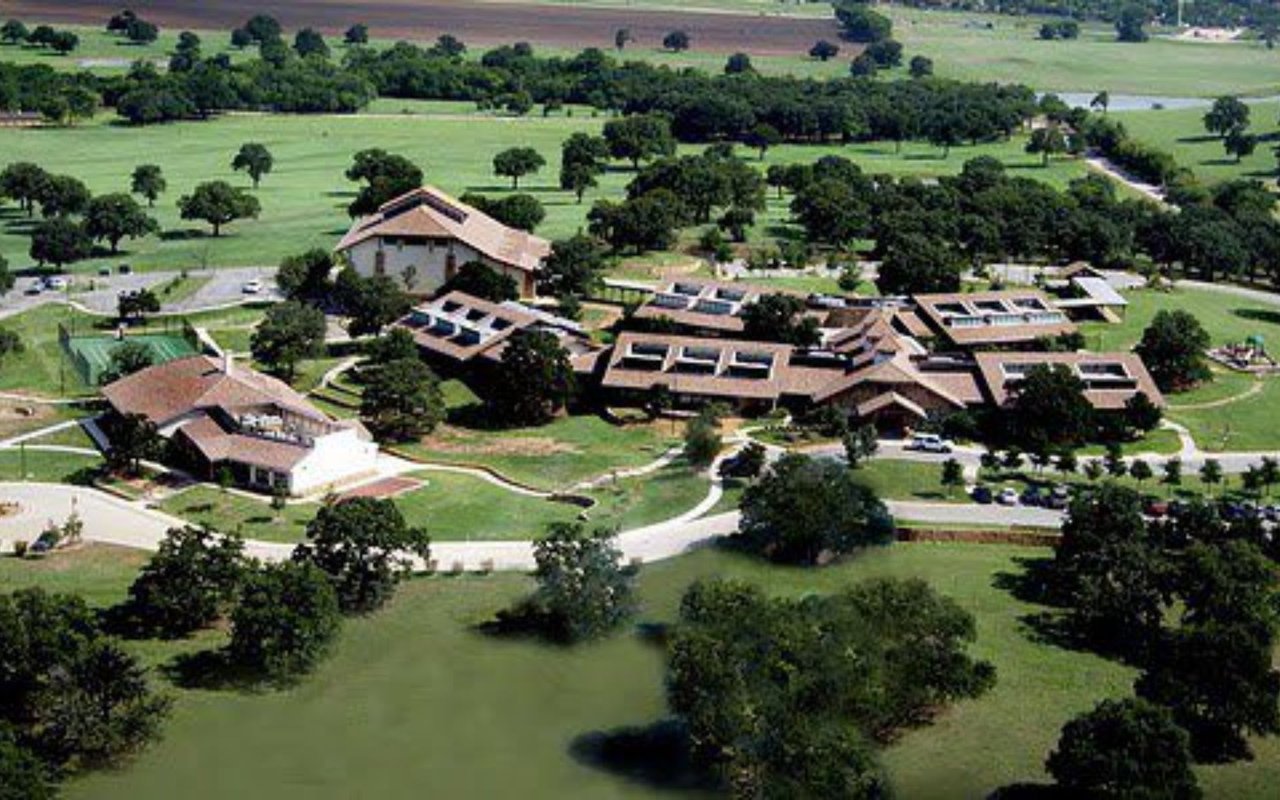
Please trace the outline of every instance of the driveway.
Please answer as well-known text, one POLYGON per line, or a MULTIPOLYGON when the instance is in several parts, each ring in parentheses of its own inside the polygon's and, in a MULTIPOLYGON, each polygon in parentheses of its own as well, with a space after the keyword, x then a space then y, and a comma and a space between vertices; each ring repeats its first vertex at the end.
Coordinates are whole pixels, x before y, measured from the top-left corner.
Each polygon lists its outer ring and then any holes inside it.
MULTIPOLYGON (((180 271, 154 271, 150 272, 106 276, 79 274, 73 276, 75 289, 72 293, 48 291, 33 295, 26 292, 41 279, 28 276, 19 277, 13 290, 0 301, 0 319, 48 303, 69 301, 93 313, 114 314, 117 308, 117 299, 120 292, 156 288, 180 276, 180 271)), ((269 301, 282 299, 274 283, 275 267, 237 267, 206 270, 188 270, 188 276, 210 278, 201 288, 190 296, 176 303, 166 303, 161 295, 162 313, 179 313, 226 306, 253 300, 269 301), (242 290, 244 284, 251 279, 262 280, 265 289, 257 295, 245 295, 242 290)))

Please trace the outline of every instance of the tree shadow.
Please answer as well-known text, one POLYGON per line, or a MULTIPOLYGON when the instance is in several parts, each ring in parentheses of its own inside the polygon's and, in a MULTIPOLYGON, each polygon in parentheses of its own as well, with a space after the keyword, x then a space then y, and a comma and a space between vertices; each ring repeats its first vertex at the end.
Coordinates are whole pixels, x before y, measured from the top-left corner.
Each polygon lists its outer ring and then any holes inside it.
POLYGON ((1022 569, 1018 572, 998 572, 994 575, 992 583, 994 588, 1007 592, 1022 602, 1059 608, 1063 605, 1059 599, 1052 572, 1053 562, 1052 557, 1021 557, 1015 557, 1014 562, 1022 569))
POLYGON ((679 720, 664 719, 645 726, 626 726, 606 731, 592 731, 576 737, 570 744, 569 753, 578 763, 625 778, 633 783, 653 789, 702 793, 723 788, 719 778, 694 759, 687 729, 679 720))
POLYGON ((1245 308, 1240 309, 1234 309, 1230 312, 1235 316, 1252 321, 1269 324, 1280 325, 1280 311, 1245 308))
POLYGON ((998 788, 987 795, 986 800, 1068 800, 1069 794, 1055 784, 1046 784, 1021 782, 1006 785, 998 788))
POLYGON ((225 650, 217 649, 180 654, 159 668, 162 674, 176 686, 185 689, 198 689, 216 691, 261 692, 269 684, 262 675, 234 663, 225 650))
POLYGON ((181 241, 199 239, 212 238, 211 234, 201 229, 187 228, 166 230, 160 233, 159 238, 163 241, 181 241))
POLYGON ((1224 158, 1205 159, 1199 162, 1200 165, 1205 166, 1221 166, 1223 167, 1238 166, 1240 162, 1233 158, 1222 157, 1224 158))
POLYGON ((1199 135, 1179 137, 1176 141, 1180 143, 1191 144, 1200 144, 1220 141, 1220 137, 1212 134, 1199 135))

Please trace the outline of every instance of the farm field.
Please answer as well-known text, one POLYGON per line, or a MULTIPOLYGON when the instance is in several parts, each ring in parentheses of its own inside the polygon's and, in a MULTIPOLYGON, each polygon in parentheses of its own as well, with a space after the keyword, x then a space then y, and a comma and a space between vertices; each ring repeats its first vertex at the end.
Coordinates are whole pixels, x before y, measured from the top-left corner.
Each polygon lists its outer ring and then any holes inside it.
POLYGON ((1254 153, 1238 162, 1223 150, 1221 139, 1206 133, 1202 120, 1205 109, 1171 109, 1115 112, 1113 116, 1122 121, 1132 136, 1171 153, 1180 165, 1188 167, 1204 181, 1210 183, 1238 178, 1271 179, 1276 175, 1277 163, 1273 149, 1280 137, 1277 120, 1280 110, 1280 102, 1250 102, 1250 130, 1261 138, 1254 153))
MULTIPOLYGON (((384 798, 417 797, 425 785, 448 796, 501 796, 517 790, 526 798, 660 797, 670 793, 593 767, 570 753, 580 735, 657 721, 663 714, 661 653, 632 634, 620 634, 598 644, 569 649, 485 638, 473 628, 530 588, 529 580, 513 574, 484 577, 421 579, 406 584, 390 607, 370 617, 348 622, 332 657, 295 690, 265 693, 175 690, 179 702, 162 741, 122 771, 92 775, 67 787, 71 798, 127 798, 260 796, 261 787, 272 786, 273 797, 343 798, 358 790, 384 798), (236 768, 209 770, 211 762, 236 768)), ((901 797, 980 797, 1009 782, 1043 779, 1041 764, 1066 719, 1102 698, 1128 695, 1135 672, 1121 664, 1033 640, 1020 619, 1045 609, 1011 597, 1002 576, 1017 574, 1019 559, 1038 556, 1040 551, 991 545, 898 544, 821 571, 773 567, 710 549, 642 570, 643 621, 670 620, 682 590, 700 576, 754 579, 781 593, 831 591, 856 580, 877 576, 922 577, 976 615, 978 635, 973 652, 997 665, 997 686, 984 698, 959 703, 930 726, 910 732, 884 755, 896 788, 901 797)), ((83 591, 97 604, 119 601, 140 562, 123 551, 91 548, 34 564, 0 558, 0 584, 15 587, 35 584, 83 591)), ((1256 761, 1199 770, 1208 797, 1266 798, 1280 775, 1280 748, 1273 739, 1255 743, 1256 761)), ((150 662, 160 665, 175 653, 218 643, 218 634, 194 642, 138 643, 150 662)))
MULTIPOLYGON (((591 203, 602 197, 620 197, 632 173, 621 167, 609 171, 580 205, 557 185, 560 145, 573 131, 599 132, 604 120, 583 112, 567 116, 517 118, 476 113, 468 102, 409 106, 426 113, 313 116, 234 114, 215 120, 138 128, 116 125, 105 115, 92 123, 69 129, 0 130, 0 146, 9 161, 32 161, 82 179, 94 193, 127 190, 130 172, 139 163, 158 163, 164 171, 170 188, 152 211, 163 233, 137 241, 125 240, 122 255, 78 262, 72 271, 93 273, 100 265, 127 262, 140 269, 177 269, 204 266, 265 266, 309 247, 331 248, 351 223, 345 209, 356 190, 342 175, 356 151, 375 146, 407 156, 424 169, 426 180, 456 195, 469 191, 499 196, 509 193, 509 183, 492 175, 492 155, 512 146, 533 146, 549 164, 520 187, 543 202, 548 216, 537 232, 548 238, 566 237, 583 227, 591 203), (263 206, 259 219, 236 221, 215 238, 203 223, 179 220, 176 201, 201 181, 219 178, 248 189, 248 177, 231 171, 230 160, 241 143, 249 141, 264 143, 275 155, 275 168, 255 193, 263 206)), ((1024 139, 953 148, 948 158, 925 142, 905 142, 899 152, 892 143, 816 146, 793 145, 771 148, 758 166, 763 170, 772 163, 810 162, 829 154, 839 154, 858 162, 867 172, 934 177, 958 172, 966 160, 983 154, 997 157, 1014 172, 1062 186, 1085 172, 1084 164, 1070 159, 1056 160, 1043 169, 1037 157, 1024 153, 1024 139)), ((30 221, 13 206, 0 207, 0 251, 17 270, 33 265, 28 253, 30 221)), ((751 238, 760 241, 788 219, 787 200, 771 199, 751 238)))

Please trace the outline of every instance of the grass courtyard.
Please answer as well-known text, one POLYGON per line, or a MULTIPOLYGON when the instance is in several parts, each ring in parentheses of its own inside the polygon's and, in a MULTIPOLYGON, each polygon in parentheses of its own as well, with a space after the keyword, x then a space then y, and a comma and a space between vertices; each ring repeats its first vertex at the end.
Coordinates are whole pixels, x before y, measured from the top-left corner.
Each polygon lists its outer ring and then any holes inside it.
MULTIPOLYGON (((175 689, 178 705, 162 741, 122 771, 91 775, 67 788, 71 798, 257 797, 269 786, 274 798, 420 797, 425 787, 442 796, 604 797, 633 798, 677 795, 591 767, 571 756, 571 744, 581 734, 652 722, 664 715, 660 651, 625 632, 595 645, 569 649, 485 638, 473 628, 529 588, 528 579, 512 575, 417 580, 405 585, 389 609, 347 624, 332 658, 295 690, 254 694, 175 689)), ((1134 671, 1090 654, 1062 649, 1033 639, 1021 619, 1044 609, 1016 599, 1003 587, 1021 558, 1039 556, 1041 551, 989 545, 905 544, 867 553, 854 561, 817 572, 778 568, 710 549, 648 567, 640 573, 644 621, 670 620, 683 588, 701 576, 737 577, 760 581, 778 593, 826 592, 871 576, 922 577, 976 615, 978 636, 972 652, 995 663, 999 676, 994 690, 980 699, 959 703, 930 726, 910 732, 884 755, 899 796, 915 798, 980 797, 1008 782, 1043 779, 1040 766, 1065 720, 1100 699, 1129 694, 1134 671)), ((0 586, 36 584, 65 589, 82 588, 95 604, 119 601, 139 561, 91 547, 85 552, 35 564, 0 559, 0 586)), ((1275 738, 1255 743, 1256 761, 1199 770, 1207 797, 1267 798, 1280 776, 1280 745, 1275 738)), ((196 646, 195 642, 138 645, 153 664, 196 646)))
POLYGON ((1250 129, 1260 140, 1254 153, 1238 161, 1224 152, 1221 138, 1206 133, 1203 124, 1204 108, 1148 110, 1113 113, 1115 118, 1121 120, 1132 136, 1172 154, 1180 165, 1188 167, 1204 181, 1209 183, 1240 178, 1267 179, 1275 177, 1277 166, 1274 148, 1280 135, 1277 129, 1277 116, 1280 112, 1280 102, 1250 102, 1250 129))

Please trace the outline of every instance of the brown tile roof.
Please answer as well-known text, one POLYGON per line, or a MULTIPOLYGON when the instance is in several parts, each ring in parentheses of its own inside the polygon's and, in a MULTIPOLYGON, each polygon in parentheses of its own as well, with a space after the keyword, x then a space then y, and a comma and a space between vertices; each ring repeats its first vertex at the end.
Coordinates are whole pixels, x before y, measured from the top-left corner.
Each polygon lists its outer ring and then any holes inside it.
POLYGON ((179 427, 177 435, 186 438, 211 464, 229 460, 284 472, 288 471, 310 453, 310 447, 297 443, 274 440, 227 431, 211 417, 205 416, 179 427))
POLYGON ((933 375, 924 373, 916 368, 909 358, 900 355, 852 372, 822 388, 813 398, 817 402, 822 402, 838 396, 857 386, 867 384, 891 387, 914 385, 921 387, 957 408, 962 408, 967 404, 963 396, 954 393, 948 385, 935 381, 933 375))
POLYGON ((976 354, 979 375, 985 390, 996 405, 1005 405, 1010 398, 1012 386, 1016 384, 1017 377, 1008 373, 1007 365, 1017 365, 1015 369, 1023 369, 1036 364, 1062 364, 1072 368, 1086 383, 1085 397, 1098 409, 1111 410, 1123 408, 1125 403, 1138 392, 1145 393, 1154 404, 1163 406, 1165 401, 1139 356, 1133 353, 1011 353, 993 352, 976 354))
POLYGON ((665 384, 672 392, 730 398, 775 400, 792 389, 792 377, 812 377, 803 372, 796 376, 788 363, 795 348, 785 344, 627 332, 620 334, 610 355, 602 380, 603 387, 619 389, 646 389, 665 384), (736 354, 767 356, 773 360, 767 369, 733 369, 736 354), (710 358, 703 362, 710 372, 690 372, 681 360, 704 353, 710 358), (633 349, 637 347, 653 352, 652 369, 639 367, 640 358, 633 349), (748 373, 759 377, 747 377, 748 373))
POLYGON ((804 298, 804 294, 786 289, 739 282, 729 282, 698 279, 681 279, 668 282, 659 288, 652 298, 635 311, 634 318, 647 320, 668 319, 680 326, 722 333, 742 333, 744 326, 740 313, 742 308, 754 302, 762 295, 781 294, 804 298), (726 313, 714 313, 707 308, 722 307, 726 313), (673 305, 682 300, 687 304, 683 308, 673 305))
POLYGON ((105 386, 102 391, 105 398, 118 412, 142 414, 161 427, 190 412, 212 408, 233 409, 260 406, 277 406, 300 416, 328 423, 330 419, 300 394, 281 381, 240 365, 235 365, 228 374, 218 359, 201 354, 149 367, 105 386))
POLYGON ((538 271, 550 251, 550 243, 546 240, 523 231, 506 226, 480 211, 449 196, 435 187, 425 186, 384 203, 376 213, 355 221, 335 249, 341 252, 372 237, 415 237, 456 240, 466 244, 495 262, 525 271, 538 271))
POLYGON ((928 412, 915 402, 893 391, 887 391, 857 405, 856 412, 859 417, 868 417, 888 407, 896 406, 909 412, 914 416, 922 420, 928 418, 928 412))
POLYGON ((914 295, 919 315, 937 331, 945 335, 958 345, 973 345, 1027 342, 1043 336, 1054 336, 1075 331, 1076 327, 1041 291, 1029 289, 965 293, 914 295))

